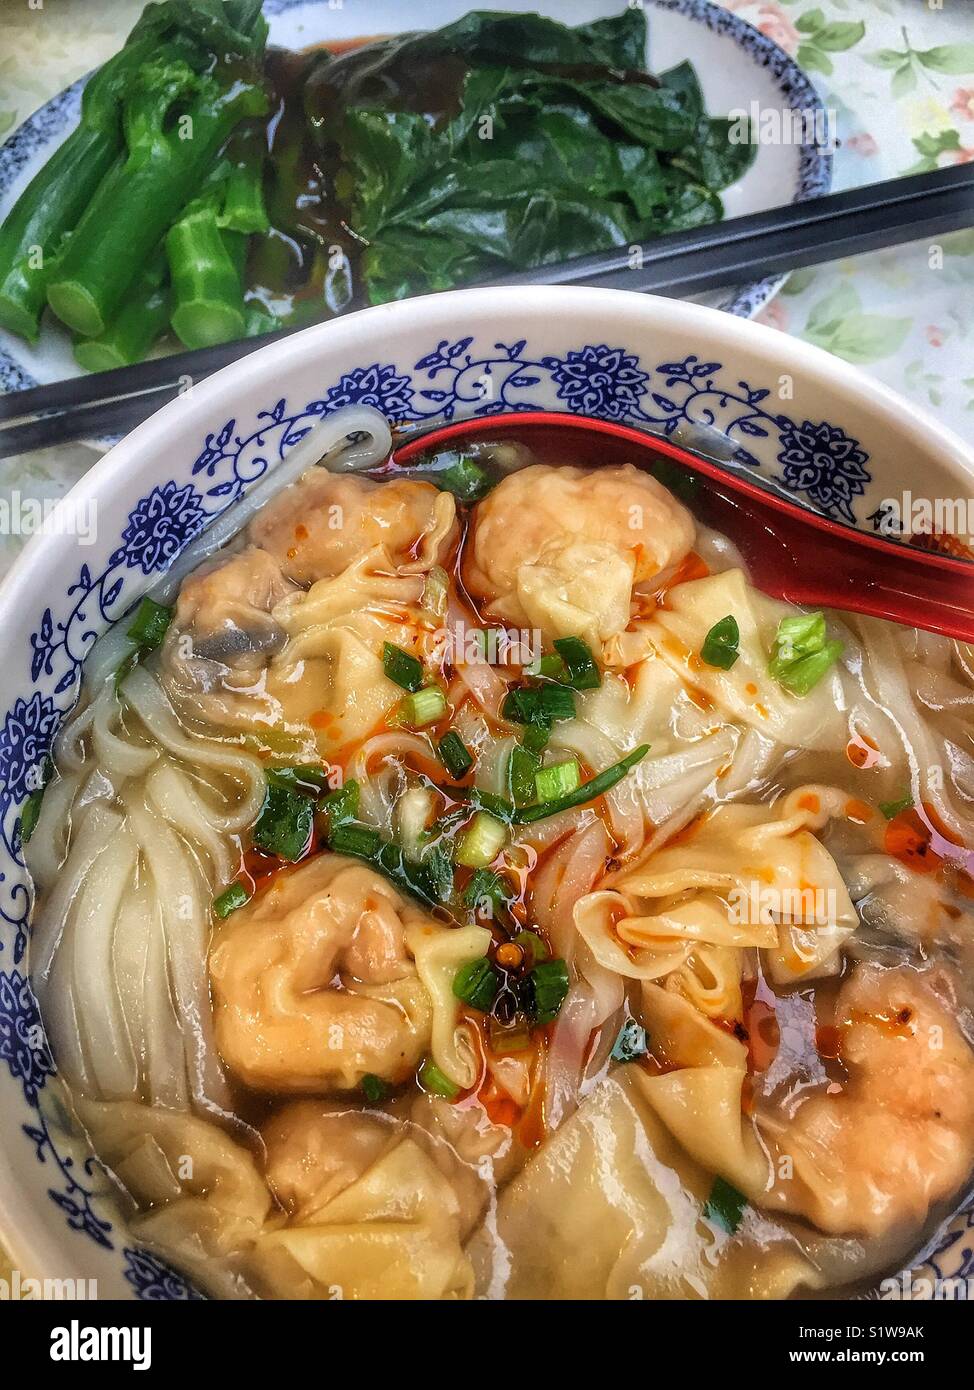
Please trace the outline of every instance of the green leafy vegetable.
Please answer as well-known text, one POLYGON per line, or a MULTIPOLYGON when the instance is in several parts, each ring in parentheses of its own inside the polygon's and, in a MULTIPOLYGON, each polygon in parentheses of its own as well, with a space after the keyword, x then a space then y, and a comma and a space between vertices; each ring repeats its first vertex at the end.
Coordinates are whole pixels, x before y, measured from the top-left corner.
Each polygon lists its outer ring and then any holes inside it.
POLYGON ((463 892, 463 901, 466 906, 483 910, 485 903, 490 910, 486 915, 490 915, 504 907, 510 902, 510 894, 503 879, 497 873, 485 868, 475 870, 463 892))
POLYGON ((508 767, 508 783, 512 800, 516 808, 530 804, 536 800, 535 777, 541 766, 541 759, 539 754, 518 743, 511 751, 508 767))
POLYGON ((706 635, 700 651, 701 659, 708 665, 725 670, 731 669, 738 659, 740 654, 739 650, 740 634, 737 619, 730 614, 712 626, 706 635))

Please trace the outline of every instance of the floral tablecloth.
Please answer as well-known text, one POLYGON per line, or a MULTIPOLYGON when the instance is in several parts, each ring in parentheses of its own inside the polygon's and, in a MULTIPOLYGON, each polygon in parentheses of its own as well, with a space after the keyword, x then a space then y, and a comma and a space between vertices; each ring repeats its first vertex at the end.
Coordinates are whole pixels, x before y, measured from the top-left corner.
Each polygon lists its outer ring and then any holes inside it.
MULTIPOLYGON (((974 0, 722 0, 726 5, 775 40, 806 68, 835 116, 841 144, 836 161, 837 188, 974 159, 974 0)), ((795 273, 761 317, 773 326, 811 341, 860 366, 925 407, 964 436, 974 427, 974 232, 942 238, 940 255, 926 242, 795 273)), ((47 0, 37 9, 22 0, 0 0, 0 138, 46 99, 112 53, 142 7, 144 0, 47 0)), ((60 495, 91 464, 92 452, 78 445, 0 461, 0 496, 15 490, 40 499, 60 495)), ((21 543, 18 536, 0 536, 0 573, 21 543)), ((571 20, 571 0, 565 0, 563 18, 571 20)))

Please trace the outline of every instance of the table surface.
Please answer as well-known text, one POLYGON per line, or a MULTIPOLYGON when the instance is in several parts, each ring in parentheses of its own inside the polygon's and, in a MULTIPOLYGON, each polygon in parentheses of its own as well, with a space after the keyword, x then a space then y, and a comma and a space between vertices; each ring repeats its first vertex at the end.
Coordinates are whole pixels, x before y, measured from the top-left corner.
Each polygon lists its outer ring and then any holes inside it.
MULTIPOLYGON (((722 0, 725 5, 778 42, 806 68, 835 117, 841 145, 836 158, 835 186, 839 188, 974 159, 974 2, 960 0, 722 0)), ((760 315, 761 321, 823 347, 881 379, 967 438, 974 420, 974 229, 940 239, 940 256, 925 242, 794 273, 781 294, 760 315)), ((143 6, 143 0, 46 0, 40 9, 29 8, 25 0, 0 0, 0 24, 4 37, 0 69, 0 139, 44 101, 115 51, 143 6)), ((61 495, 91 464, 94 454, 84 446, 66 446, 0 462, 0 497, 16 489, 38 500, 61 495)), ((0 536, 0 574, 23 542, 19 536, 0 536)), ((564 4, 564 18, 570 21, 572 5, 564 4)))
MULTIPOLYGON (((841 144, 836 161, 835 187, 840 188, 974 159, 974 2, 960 0, 722 0, 726 6, 771 37, 806 68, 835 117, 841 144)), ((795 273, 760 318, 780 330, 806 339, 861 367, 922 406, 966 438, 974 424, 974 229, 942 239, 942 258, 926 242, 795 273)), ((29 8, 26 0, 0 0, 0 27, 4 40, 0 66, 0 140, 46 100, 114 52, 143 7, 143 0, 46 0, 40 9, 29 8)), ((96 457, 83 446, 66 446, 0 462, 0 497, 14 490, 41 499, 62 495, 96 457)), ((0 574, 23 543, 18 536, 0 536, 0 574)), ((0 1278, 7 1272, 0 1247, 0 1278)), ((564 18, 570 21, 572 5, 564 4, 564 18)))

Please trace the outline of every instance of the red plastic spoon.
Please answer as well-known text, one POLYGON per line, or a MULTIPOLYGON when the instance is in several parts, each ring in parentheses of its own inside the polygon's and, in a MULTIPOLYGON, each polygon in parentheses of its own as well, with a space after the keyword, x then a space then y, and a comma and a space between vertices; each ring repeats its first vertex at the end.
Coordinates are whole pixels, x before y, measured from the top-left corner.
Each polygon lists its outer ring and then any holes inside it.
POLYGON ((542 462, 593 465, 633 462, 637 450, 644 465, 667 461, 671 482, 674 463, 694 477, 694 493, 689 505, 699 521, 725 534, 739 549, 755 585, 769 595, 797 603, 859 612, 974 643, 974 563, 867 534, 813 513, 678 445, 629 426, 586 417, 545 412, 526 412, 463 420, 424 432, 393 450, 392 465, 415 462, 417 456, 448 445, 454 448, 473 440, 522 439, 542 462))

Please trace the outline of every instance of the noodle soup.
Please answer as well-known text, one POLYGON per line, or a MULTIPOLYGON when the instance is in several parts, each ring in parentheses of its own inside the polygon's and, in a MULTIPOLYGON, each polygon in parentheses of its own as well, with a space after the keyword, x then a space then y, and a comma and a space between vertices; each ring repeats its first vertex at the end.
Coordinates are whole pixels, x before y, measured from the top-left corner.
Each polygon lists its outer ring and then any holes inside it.
POLYGON ((974 1167, 974 1055, 971 1050, 971 654, 963 645, 875 620, 796 609, 756 591, 730 541, 705 527, 628 445, 594 468, 582 445, 492 438, 398 467, 372 411, 336 413, 227 524, 192 545, 162 586, 94 650, 78 707, 64 727, 26 852, 37 889, 30 962, 34 990, 76 1113, 128 1204, 133 1233, 215 1296, 277 1298, 776 1298, 852 1292, 907 1259, 961 1200, 974 1167))

